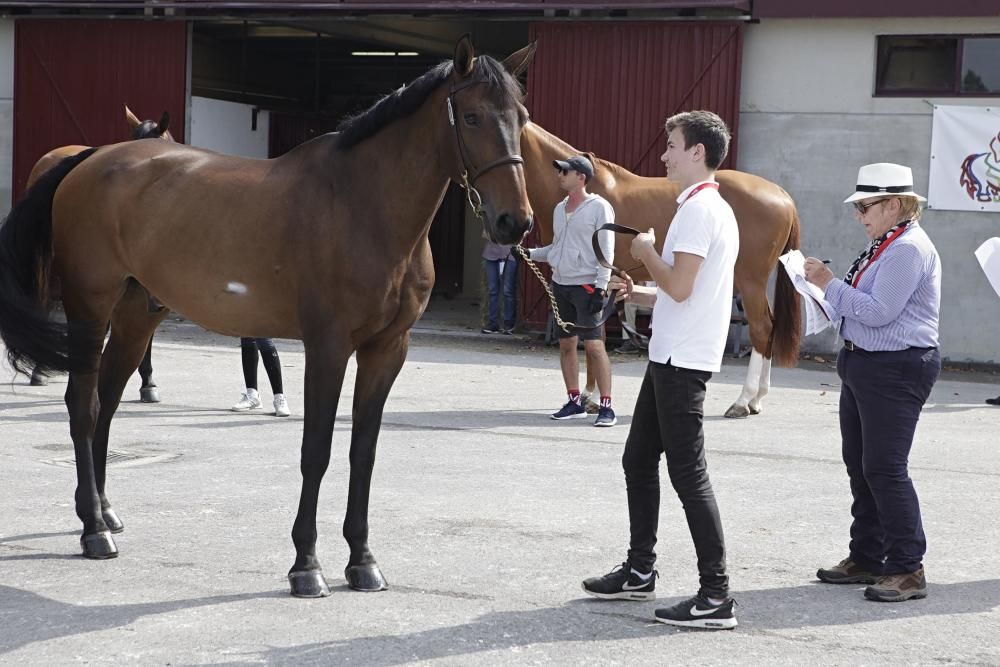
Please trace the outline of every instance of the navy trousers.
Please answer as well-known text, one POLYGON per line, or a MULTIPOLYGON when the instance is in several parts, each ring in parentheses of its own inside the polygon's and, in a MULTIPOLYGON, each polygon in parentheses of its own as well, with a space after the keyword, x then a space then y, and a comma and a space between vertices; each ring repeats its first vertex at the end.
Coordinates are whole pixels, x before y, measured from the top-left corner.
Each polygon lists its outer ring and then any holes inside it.
POLYGON ((684 510, 697 557, 701 594, 721 599, 728 596, 724 536, 719 512, 708 474, 704 448, 703 405, 710 372, 679 368, 672 365, 650 362, 641 386, 622 460, 626 480, 631 534, 628 562, 641 571, 650 571, 655 563, 660 495, 659 465, 661 456, 665 455, 669 477, 684 510))
POLYGON ((511 256, 505 259, 497 260, 483 260, 486 272, 488 297, 487 328, 495 330, 499 328, 500 309, 500 294, 502 290, 504 329, 512 329, 516 323, 516 298, 518 262, 515 256, 511 256))
POLYGON ((941 358, 937 348, 914 348, 890 352, 869 352, 857 349, 850 351, 842 349, 838 357, 837 368, 842 385, 839 409, 843 459, 847 468, 853 497, 850 556, 853 561, 877 574, 888 575, 913 572, 921 567, 926 548, 917 495, 908 474, 908 458, 920 413, 940 372, 941 358))

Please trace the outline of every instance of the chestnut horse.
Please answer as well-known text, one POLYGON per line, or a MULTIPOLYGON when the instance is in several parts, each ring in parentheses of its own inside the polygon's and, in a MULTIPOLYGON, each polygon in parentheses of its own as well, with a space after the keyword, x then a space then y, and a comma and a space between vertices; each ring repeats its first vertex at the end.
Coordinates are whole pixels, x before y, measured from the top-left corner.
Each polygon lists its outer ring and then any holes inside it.
MULTIPOLYGON (((125 108, 126 121, 130 129, 130 136, 132 140, 151 138, 160 138, 170 141, 174 140, 168 129, 169 123, 169 114, 164 111, 159 122, 151 120, 140 121, 126 105, 125 108)), ((27 181, 27 190, 39 179, 39 177, 67 157, 76 155, 91 147, 79 145, 67 145, 51 150, 40 158, 32 168, 27 181)), ((157 385, 152 377, 151 352, 152 343, 151 339, 143 359, 138 368, 141 380, 140 393, 140 402, 155 403, 160 401, 157 385)), ((31 374, 30 385, 41 386, 47 383, 44 375, 36 369, 31 374)), ((51 294, 51 298, 58 298, 58 294, 51 294)), ((119 527, 112 532, 119 532, 123 528, 119 527)))
POLYGON ((341 125, 340 131, 315 138, 272 161, 222 155, 170 142, 135 141, 85 151, 53 167, 15 207, 0 230, 0 330, 12 366, 19 370, 27 359, 46 369, 70 371, 66 398, 77 465, 76 511, 84 526, 81 541, 85 557, 108 558, 118 554, 105 519, 104 472, 110 423, 122 392, 162 314, 151 313, 135 288, 141 283, 169 308, 213 331, 233 336, 300 339, 305 349, 304 425, 301 454, 302 489, 291 536, 297 555, 288 576, 293 596, 319 597, 330 593, 316 554, 318 492, 329 462, 334 421, 349 357, 357 352, 349 488, 343 532, 351 553, 344 575, 352 588, 373 591, 387 586, 368 544, 368 508, 371 477, 385 400, 406 357, 411 327, 426 307, 435 278, 427 232, 451 181, 464 185, 491 239, 504 244, 518 243, 533 224, 518 144, 527 115, 515 74, 528 66, 534 48, 526 47, 501 64, 487 56, 476 57, 468 36, 457 43, 454 56, 341 125), (60 280, 67 324, 48 321, 42 305, 47 270, 60 280), (101 353, 109 320, 112 335, 101 353))
MULTIPOLYGON (((753 348, 744 387, 738 399, 725 413, 726 417, 743 417, 761 412, 761 401, 769 389, 772 357, 782 366, 795 366, 798 361, 801 330, 801 315, 798 295, 784 271, 777 271, 774 317, 771 312, 767 296, 768 278, 780 254, 799 247, 800 226, 795 206, 790 196, 779 186, 756 176, 738 171, 724 170, 717 172, 721 195, 732 207, 739 225, 740 249, 735 268, 735 286, 742 298, 753 348)), ((596 171, 587 189, 606 198, 614 208, 617 222, 643 230, 655 228, 658 248, 662 248, 666 230, 677 208, 676 199, 682 188, 666 178, 641 177, 614 163, 590 155, 596 171)), ((529 198, 537 219, 543 245, 552 242, 552 209, 565 196, 554 177, 553 160, 583 153, 534 123, 528 123, 521 136, 529 198)), ((630 237, 616 235, 616 258, 629 257, 630 237)), ((637 281, 651 279, 643 266, 628 272, 637 281)), ((588 376, 587 387, 594 384, 588 376)))

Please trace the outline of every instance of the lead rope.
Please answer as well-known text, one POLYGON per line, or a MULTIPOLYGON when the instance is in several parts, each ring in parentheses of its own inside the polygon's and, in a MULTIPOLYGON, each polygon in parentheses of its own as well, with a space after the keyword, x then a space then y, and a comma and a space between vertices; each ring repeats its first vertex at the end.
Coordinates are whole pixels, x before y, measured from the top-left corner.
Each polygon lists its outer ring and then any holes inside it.
POLYGON ((571 329, 576 327, 575 323, 564 321, 561 317, 554 295, 548 282, 538 267, 530 258, 526 249, 519 244, 513 247, 524 260, 540 282, 548 296, 556 324, 567 333, 571 333, 571 329))

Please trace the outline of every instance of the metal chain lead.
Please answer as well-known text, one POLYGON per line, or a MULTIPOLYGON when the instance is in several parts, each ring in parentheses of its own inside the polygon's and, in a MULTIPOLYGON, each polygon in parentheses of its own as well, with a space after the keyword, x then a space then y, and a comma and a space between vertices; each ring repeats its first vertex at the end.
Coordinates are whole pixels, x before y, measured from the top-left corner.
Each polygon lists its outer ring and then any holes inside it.
POLYGON ((549 298, 556 324, 567 333, 571 333, 571 329, 577 326, 572 322, 567 322, 562 319, 553 293, 548 282, 536 264, 530 259, 527 251, 519 244, 513 247, 518 252, 541 283, 549 298))

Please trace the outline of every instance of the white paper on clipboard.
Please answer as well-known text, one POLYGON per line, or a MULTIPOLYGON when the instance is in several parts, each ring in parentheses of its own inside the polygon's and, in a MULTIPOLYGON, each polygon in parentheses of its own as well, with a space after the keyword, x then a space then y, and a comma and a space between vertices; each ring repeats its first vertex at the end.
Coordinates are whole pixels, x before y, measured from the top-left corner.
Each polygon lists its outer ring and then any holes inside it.
POLYGON ((795 288, 804 298, 806 321, 805 334, 811 335, 821 332, 833 324, 835 319, 839 321, 834 314, 831 306, 825 300, 825 294, 819 287, 807 281, 804 274, 804 262, 805 258, 799 250, 792 250, 778 258, 784 267, 795 288))

